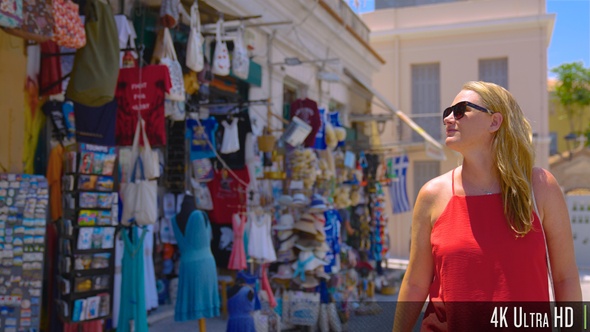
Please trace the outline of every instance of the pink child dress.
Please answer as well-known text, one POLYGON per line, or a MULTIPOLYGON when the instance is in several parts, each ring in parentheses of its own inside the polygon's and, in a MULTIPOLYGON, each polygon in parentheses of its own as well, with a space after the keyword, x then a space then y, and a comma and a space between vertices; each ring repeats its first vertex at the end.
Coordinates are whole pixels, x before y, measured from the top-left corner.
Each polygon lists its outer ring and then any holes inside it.
POLYGON ((234 214, 232 218, 233 234, 234 234, 233 241, 233 245, 231 254, 228 265, 228 269, 239 270, 243 270, 247 268, 246 257, 244 243, 244 232, 246 224, 246 216, 244 215, 240 218, 239 214, 234 214))

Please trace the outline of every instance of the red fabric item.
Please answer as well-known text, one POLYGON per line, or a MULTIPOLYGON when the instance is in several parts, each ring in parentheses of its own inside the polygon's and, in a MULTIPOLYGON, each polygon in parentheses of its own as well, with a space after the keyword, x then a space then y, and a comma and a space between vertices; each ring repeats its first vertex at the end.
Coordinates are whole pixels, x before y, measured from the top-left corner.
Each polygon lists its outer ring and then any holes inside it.
POLYGON ((267 276, 267 272, 268 264, 264 264, 262 267, 261 286, 262 290, 264 290, 267 294, 270 308, 275 308, 277 305, 276 298, 275 300, 274 295, 267 276))
POLYGON ((431 234, 432 253, 434 261, 434 279, 429 291, 430 299, 422 324, 422 330, 429 331, 433 330, 466 331, 481 326, 489 326, 493 312, 494 302, 537 302, 537 308, 525 308, 526 312, 542 312, 549 309, 549 295, 548 272, 546 261, 545 242, 538 215, 534 214, 533 229, 524 237, 518 238, 507 224, 501 194, 470 196, 455 196, 454 181, 452 187, 453 196, 434 225, 431 234))
MULTIPOLYGON (((245 206, 247 199, 247 188, 236 179, 227 170, 223 169, 215 172, 214 179, 208 182, 207 184, 210 191, 213 204, 213 210, 209 211, 209 217, 212 222, 218 224, 232 224, 232 215, 241 211, 240 206, 245 206)), ((246 167, 239 169, 233 169, 232 172, 236 174, 242 182, 247 184, 250 181, 248 169, 246 167)))
POLYGON ((79 323, 64 323, 63 332, 93 332, 104 331, 104 320, 96 320, 92 321, 79 323))
POLYGON ((296 116, 300 118, 305 122, 309 124, 312 128, 311 132, 306 138, 304 142, 304 147, 315 147, 315 142, 316 136, 321 126, 321 120, 317 104, 316 102, 310 99, 306 98, 307 99, 298 99, 291 103, 290 110, 290 118, 296 116))
POLYGON ((116 128, 116 137, 117 145, 127 146, 132 145, 138 117, 138 112, 141 111, 141 116, 146 122, 146 129, 148 138, 152 146, 165 145, 166 140, 164 104, 165 98, 165 93, 170 90, 171 84, 169 72, 166 66, 162 65, 145 66, 142 70, 138 67, 126 68, 120 69, 115 97, 117 100, 118 106, 116 128), (142 75, 140 84, 140 69, 142 75))
POLYGON ((50 95, 59 94, 63 92, 61 83, 56 83, 62 78, 60 56, 49 56, 44 54, 53 54, 60 53, 60 47, 53 41, 47 41, 40 44, 42 54, 41 61, 41 65, 39 77, 39 87, 40 95, 46 96, 50 95), (50 90, 43 91, 52 85, 54 85, 50 90))

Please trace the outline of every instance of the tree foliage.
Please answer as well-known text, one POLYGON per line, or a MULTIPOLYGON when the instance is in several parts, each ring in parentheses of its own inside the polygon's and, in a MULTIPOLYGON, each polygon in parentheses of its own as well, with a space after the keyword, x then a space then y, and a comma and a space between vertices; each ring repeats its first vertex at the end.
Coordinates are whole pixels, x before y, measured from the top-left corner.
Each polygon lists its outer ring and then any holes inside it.
POLYGON ((555 97, 558 103, 562 106, 569 123, 571 132, 577 135, 581 135, 586 129, 590 127, 590 123, 584 123, 582 120, 586 112, 589 112, 590 100, 590 69, 584 67, 582 62, 575 62, 571 63, 565 63, 550 70, 557 75, 558 82, 555 88, 555 97))

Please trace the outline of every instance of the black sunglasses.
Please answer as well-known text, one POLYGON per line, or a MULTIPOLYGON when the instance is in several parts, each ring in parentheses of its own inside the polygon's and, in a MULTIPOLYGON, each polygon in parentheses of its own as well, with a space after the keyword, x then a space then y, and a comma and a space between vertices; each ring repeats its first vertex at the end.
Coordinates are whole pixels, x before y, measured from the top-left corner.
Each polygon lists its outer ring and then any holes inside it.
POLYGON ((443 125, 445 125, 444 119, 452 112, 456 121, 462 118, 467 110, 467 106, 478 110, 484 112, 492 114, 495 113, 481 106, 472 103, 467 101, 461 101, 454 105, 447 108, 443 111, 443 125))

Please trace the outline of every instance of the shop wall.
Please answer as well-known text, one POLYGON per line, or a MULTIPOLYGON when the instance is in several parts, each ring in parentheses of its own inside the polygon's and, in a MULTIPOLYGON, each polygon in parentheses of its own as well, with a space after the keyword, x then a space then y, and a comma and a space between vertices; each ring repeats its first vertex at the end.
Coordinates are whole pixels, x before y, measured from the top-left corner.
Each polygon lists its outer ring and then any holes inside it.
POLYGON ((23 153, 24 135, 24 79, 26 75, 26 58, 24 50, 24 43, 23 39, 11 36, 0 30, 0 59, 2 60, 0 66, 0 102, 0 140, 0 172, 22 173, 23 169, 23 153))

